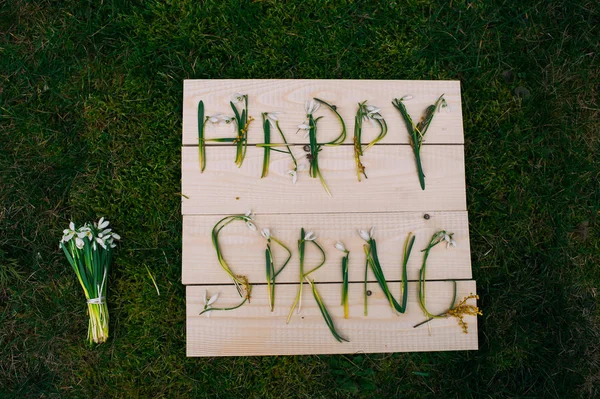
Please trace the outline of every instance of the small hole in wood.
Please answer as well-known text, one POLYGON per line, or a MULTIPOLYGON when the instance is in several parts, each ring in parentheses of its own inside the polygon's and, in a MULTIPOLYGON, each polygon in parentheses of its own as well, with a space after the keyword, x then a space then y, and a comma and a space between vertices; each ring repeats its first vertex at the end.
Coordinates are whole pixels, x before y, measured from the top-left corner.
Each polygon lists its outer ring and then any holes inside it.
POLYGON ((424 216, 423 216, 425 220, 428 220, 432 217, 428 214, 424 214, 424 216))
POLYGON ((372 291, 371 290, 367 290, 366 294, 367 296, 371 296, 372 295, 372 291))
POLYGON ((239 200, 240 198, 241 197, 236 197, 236 200, 239 200))

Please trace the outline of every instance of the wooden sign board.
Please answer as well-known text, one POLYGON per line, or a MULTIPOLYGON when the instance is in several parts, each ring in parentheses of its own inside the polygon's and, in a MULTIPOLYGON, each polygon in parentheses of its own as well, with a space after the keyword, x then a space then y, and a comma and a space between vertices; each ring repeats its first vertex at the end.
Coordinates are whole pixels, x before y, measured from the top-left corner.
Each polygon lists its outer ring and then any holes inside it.
MULTIPOLYGON (((423 258, 421 251, 438 230, 453 232, 458 247, 449 249, 441 243, 432 250, 428 260, 427 307, 433 313, 447 310, 453 295, 451 280, 457 280, 457 299, 477 291, 471 273, 468 220, 465 189, 463 132, 460 84, 454 81, 256 80, 186 80, 184 84, 183 118, 182 178, 183 248, 182 281, 187 287, 187 356, 232 356, 453 350, 477 349, 477 319, 466 315, 470 333, 464 334, 455 318, 436 319, 418 328, 412 327, 425 319, 417 299, 417 281, 423 258), (300 172, 295 185, 287 172, 292 166, 290 155, 272 151, 268 177, 261 178, 264 149, 255 145, 263 142, 261 112, 280 112, 278 119, 294 154, 303 162, 303 147, 309 140, 296 130, 306 120, 304 103, 314 96, 336 105, 347 126, 348 137, 340 147, 324 147, 319 156, 320 168, 332 194, 328 197, 319 180, 300 172), (286 269, 278 276, 274 312, 269 309, 265 275, 264 238, 241 223, 228 226, 219 237, 223 253, 234 272, 246 275, 253 286, 251 302, 235 310, 212 312, 211 318, 198 314, 204 309, 204 293, 219 294, 218 307, 228 307, 239 303, 240 298, 228 276, 219 265, 211 239, 211 230, 217 221, 230 214, 242 214, 251 209, 255 213, 257 228, 268 228, 293 251, 293 257, 286 269), (201 173, 199 163, 197 106, 203 100, 206 115, 231 114, 230 99, 234 93, 249 94, 249 113, 256 119, 249 127, 247 155, 240 169, 234 164, 236 147, 229 143, 207 142, 205 171, 201 173), (331 335, 305 283, 302 310, 286 325, 286 319, 298 289, 299 269, 297 243, 301 228, 314 232, 326 252, 327 263, 312 276, 340 334, 351 342, 338 343, 331 335), (409 231, 417 237, 408 266, 409 302, 406 314, 396 315, 372 275, 368 273, 368 317, 363 310, 365 255, 357 229, 369 229, 373 227, 375 231, 382 268, 395 296, 400 294, 402 247, 409 231), (370 178, 357 182, 352 137, 357 104, 366 100, 379 108, 389 127, 387 137, 364 153, 363 162, 370 178), (406 127, 399 113, 391 104, 392 99, 410 95, 414 98, 405 104, 415 121, 442 93, 451 112, 438 112, 429 129, 421 152, 426 179, 426 190, 420 187, 406 127), (341 305, 341 254, 333 245, 340 239, 350 251, 349 274, 349 319, 344 319, 341 305)), ((339 121, 326 110, 319 110, 319 142, 332 141, 339 133, 339 121)), ((233 137, 231 125, 206 123, 205 138, 233 137)), ((368 142, 378 134, 377 129, 365 123, 363 141, 368 142)), ((307 250, 306 264, 316 263, 319 254, 307 250)))

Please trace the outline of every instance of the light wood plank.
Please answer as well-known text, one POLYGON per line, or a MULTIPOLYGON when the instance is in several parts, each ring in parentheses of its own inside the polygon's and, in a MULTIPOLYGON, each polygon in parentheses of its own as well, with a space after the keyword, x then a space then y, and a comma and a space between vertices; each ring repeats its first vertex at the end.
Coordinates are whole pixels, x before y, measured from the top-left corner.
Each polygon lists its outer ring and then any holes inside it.
MULTIPOLYGON (((360 283, 349 284, 350 319, 343 319, 343 311, 340 305, 341 284, 318 284, 318 289, 341 335, 351 342, 338 343, 333 337, 324 322, 308 286, 305 284, 302 311, 294 315, 289 325, 285 319, 297 292, 297 285, 277 286, 275 309, 273 313, 269 311, 266 287, 256 287, 253 291, 252 302, 232 311, 213 312, 210 318, 198 315, 204 307, 203 299, 205 290, 212 294, 221 293, 216 305, 229 306, 237 304, 239 298, 233 286, 187 286, 187 356, 236 356, 395 352, 473 350, 478 348, 477 321, 473 315, 464 317, 469 327, 469 334, 463 333, 455 318, 436 319, 418 328, 412 327, 425 318, 418 304, 415 283, 409 284, 409 302, 406 313, 398 316, 393 313, 386 298, 378 287, 369 286, 373 293, 369 298, 368 317, 363 316, 363 288, 360 283)), ((448 282, 429 282, 427 286, 427 305, 431 312, 442 312, 448 309, 452 296, 452 284, 448 282)), ((476 293, 475 281, 460 281, 457 288, 458 300, 471 293, 476 293)), ((398 283, 393 283, 391 289, 399 291, 398 283)))
MULTIPOLYGON (((455 212, 430 212, 428 220, 424 219, 424 214, 419 212, 326 214, 257 215, 255 222, 260 229, 267 228, 292 251, 293 256, 289 264, 277 278, 277 282, 298 282, 299 261, 297 247, 301 227, 318 235, 317 241, 326 251, 327 263, 313 275, 317 282, 341 282, 341 259, 344 254, 333 247, 336 241, 341 240, 350 252, 349 281, 363 281, 365 263, 364 242, 357 233, 357 229, 368 229, 375 227, 379 258, 388 281, 400 281, 403 246, 408 233, 412 232, 416 238, 408 266, 408 276, 410 280, 417 280, 423 257, 422 249, 426 247, 434 233, 444 229, 453 233, 458 246, 447 250, 444 244, 436 246, 429 257, 427 278, 431 280, 456 279, 471 279, 471 269, 467 211, 455 212)), ((211 240, 211 230, 224 215, 190 215, 183 218, 183 263, 182 279, 184 284, 227 284, 232 282, 219 264, 211 240)), ((227 262, 235 273, 246 275, 251 283, 266 283, 265 270, 265 256, 266 240, 257 232, 251 232, 242 221, 227 226, 219 236, 220 247, 227 262)), ((322 256, 310 243, 306 246, 305 267, 317 266, 322 256)), ((278 265, 285 259, 285 253, 276 245, 272 245, 278 265)), ((369 278, 375 280, 370 271, 369 278)))
MULTIPOLYGON (((263 149, 249 146, 243 166, 239 168, 234 164, 235 149, 228 147, 215 147, 207 149, 207 165, 204 173, 200 173, 197 147, 186 147, 182 149, 182 214, 218 214, 243 213, 250 208, 259 213, 332 213, 414 211, 455 211, 466 210, 464 163, 463 146, 449 146, 437 145, 425 146, 422 151, 423 166, 426 176, 426 191, 420 188, 412 150, 409 146, 391 145, 373 146, 362 158, 369 177, 361 182, 357 180, 352 146, 332 147, 324 148, 319 156, 320 169, 333 196, 328 196, 318 179, 310 178, 307 172, 300 173, 297 184, 293 185, 287 172, 293 165, 288 154, 275 152, 271 154, 269 175, 265 179, 260 178, 263 160, 263 149)), ((293 148, 294 153, 302 154, 302 146, 293 148)))
MULTIPOLYGON (((426 143, 438 144, 447 143, 460 144, 464 142, 461 104, 460 81, 413 81, 391 80, 209 80, 184 80, 183 123, 183 145, 198 145, 198 135, 197 106, 200 100, 204 101, 206 115, 213 115, 219 113, 229 115, 233 113, 229 104, 232 94, 237 92, 249 95, 249 113, 256 119, 250 126, 248 135, 250 144, 263 143, 262 127, 259 122, 262 112, 284 112, 280 117, 280 124, 289 141, 295 143, 308 143, 300 134, 296 135, 297 126, 305 120, 304 102, 316 96, 336 105, 346 123, 349 136, 346 141, 351 144, 357 104, 365 100, 379 107, 390 128, 384 143, 408 143, 407 131, 400 115, 390 102, 395 98, 410 94, 414 96, 406 105, 414 120, 418 121, 427 107, 443 93, 450 107, 450 112, 440 111, 435 117, 427 134, 426 143)), ((326 141, 333 140, 339 133, 339 123, 333 114, 323 108, 315 114, 326 116, 319 123, 319 140, 326 141)), ((206 138, 225 137, 232 137, 231 126, 224 125, 206 130, 206 138)), ((366 128, 364 138, 365 142, 372 139, 377 133, 376 128, 366 128)))

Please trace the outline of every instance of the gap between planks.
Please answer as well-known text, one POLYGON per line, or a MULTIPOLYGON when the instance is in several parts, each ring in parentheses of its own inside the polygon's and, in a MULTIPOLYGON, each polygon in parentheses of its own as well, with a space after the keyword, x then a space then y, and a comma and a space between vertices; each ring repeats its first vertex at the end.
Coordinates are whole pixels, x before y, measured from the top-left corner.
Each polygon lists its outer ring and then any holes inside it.
MULTIPOLYGON (((282 213, 289 212, 312 213, 387 212, 402 211, 443 211, 466 210, 464 151, 462 146, 431 146, 422 149, 423 165, 426 177, 426 189, 422 190, 419 184, 412 148, 408 146, 374 146, 361 158, 369 177, 358 183, 353 149, 349 146, 324 148, 319 157, 320 168, 332 194, 328 196, 318 179, 310 178, 307 172, 299 173, 297 184, 293 185, 288 172, 293 165, 288 154, 272 152, 268 177, 261 179, 264 149, 249 146, 244 163, 240 169, 234 164, 235 149, 222 147, 206 148, 206 170, 200 173, 198 150, 194 147, 182 147, 182 214, 204 214, 243 213, 249 209, 262 213, 282 213)), ((303 154, 302 146, 296 146, 291 150, 299 155, 303 154)))
MULTIPOLYGON (((409 284, 408 306, 405 314, 395 315, 380 287, 370 286, 373 295, 368 297, 368 316, 363 316, 363 286, 359 283, 351 283, 349 287, 349 319, 344 319, 341 304, 341 284, 320 286, 317 290, 325 303, 339 333, 351 342, 339 343, 333 338, 322 317, 308 286, 304 287, 302 309, 298 314, 294 313, 290 323, 286 324, 287 315, 297 292, 297 287, 289 285, 276 288, 274 312, 270 312, 266 287, 253 290, 252 302, 232 311, 213 311, 210 318, 198 315, 204 308, 204 293, 207 289, 210 295, 221 293, 215 305, 227 307, 239 303, 239 296, 233 286, 187 286, 186 302, 187 356, 241 356, 364 353, 465 350, 478 349, 476 316, 464 316, 469 328, 469 334, 463 333, 455 318, 436 319, 418 328, 412 326, 426 319, 417 301, 417 283, 409 284)), ((427 282, 427 306, 429 311, 436 314, 448 310, 452 297, 453 287, 451 283, 439 282, 427 282)), ((457 282, 457 302, 476 290, 475 280, 457 282)), ((389 288, 397 296, 400 289, 399 283, 391 283, 389 288)))
MULTIPOLYGON (((281 127, 289 142, 296 144, 309 143, 301 134, 294 134, 305 118, 304 102, 316 96, 335 105, 345 122, 350 143, 352 139, 357 103, 367 100, 372 104, 378 106, 389 127, 389 131, 383 143, 408 144, 409 140, 405 124, 399 112, 391 103, 394 98, 409 94, 413 95, 413 99, 405 102, 407 109, 415 122, 420 120, 426 108, 443 93, 452 112, 437 112, 427 134, 427 141, 434 144, 447 143, 464 144, 460 81, 413 81, 391 80, 212 80, 184 80, 183 120, 183 145, 198 145, 198 121, 197 109, 200 99, 204 102, 206 115, 223 114, 232 114, 229 102, 233 93, 249 94, 249 114, 256 119, 250 125, 248 135, 249 144, 263 143, 263 134, 261 122, 261 112, 284 112, 279 117, 281 127)), ((324 117, 318 124, 319 141, 331 141, 340 134, 340 123, 333 114, 322 105, 315 115, 324 117)), ((206 138, 229 137, 233 136, 231 125, 215 127, 207 123, 206 138)), ((365 142, 372 140, 378 133, 378 129, 366 123, 363 132, 365 142)), ((279 134, 273 131, 272 138, 279 138, 279 134)))
MULTIPOLYGON (((417 280, 423 257, 421 250, 427 246, 433 234, 440 230, 446 230, 453 233, 458 246, 447 250, 443 242, 432 249, 428 259, 427 280, 471 279, 470 248, 467 211, 455 212, 430 212, 427 220, 421 212, 342 214, 256 215, 254 222, 259 229, 267 228, 292 251, 293 256, 286 268, 278 277, 277 282, 298 282, 299 261, 297 247, 301 227, 316 233, 318 242, 326 252, 327 263, 312 275, 317 282, 341 282, 341 252, 333 247, 339 239, 350 252, 349 265, 349 281, 364 281, 365 254, 363 248, 364 242, 357 233, 357 229, 369 229, 374 226, 379 256, 386 279, 400 282, 403 246, 409 231, 415 235, 415 242, 408 266, 408 280, 417 280)), ((183 284, 230 284, 230 280, 219 264, 212 243, 211 232, 216 222, 222 219, 223 215, 196 215, 183 217, 183 233, 182 278, 183 284)), ((246 275, 251 283, 266 282, 264 253, 267 243, 259 232, 252 232, 242 221, 237 221, 224 228, 219 236, 219 244, 225 259, 236 274, 246 275)), ((317 265, 321 258, 319 253, 312 244, 306 244, 305 265, 307 269, 317 265)), ((276 264, 281 264, 285 254, 275 243, 273 248, 276 264)))

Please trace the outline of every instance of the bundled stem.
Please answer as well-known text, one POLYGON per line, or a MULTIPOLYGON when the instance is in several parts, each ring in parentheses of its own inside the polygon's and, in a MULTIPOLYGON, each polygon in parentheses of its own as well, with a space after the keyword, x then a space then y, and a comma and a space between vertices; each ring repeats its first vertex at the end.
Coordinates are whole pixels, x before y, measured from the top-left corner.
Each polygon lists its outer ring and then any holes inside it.
POLYGON ((290 310, 286 323, 290 322, 294 309, 298 308, 298 312, 300 311, 302 302, 302 293, 304 279, 310 285, 316 302, 322 315, 334 338, 340 342, 344 341, 348 342, 349 341, 338 334, 332 319, 323 302, 318 292, 313 280, 309 279, 308 276, 319 269, 325 264, 326 258, 325 252, 321 246, 315 241, 316 239, 312 232, 306 233, 305 232, 304 228, 302 228, 300 234, 300 238, 298 241, 298 245, 300 261, 300 282, 295 300, 290 310), (321 253, 323 258, 320 264, 307 272, 304 271, 304 263, 306 242, 312 242, 321 253))
POLYGON ((113 241, 121 239, 118 235, 107 228, 109 223, 102 218, 99 222, 92 225, 88 223, 76 230, 73 223, 66 229, 59 245, 76 275, 84 292, 87 304, 89 318, 88 329, 88 343, 103 343, 108 339, 109 327, 109 315, 106 301, 107 291, 107 279, 112 257, 112 251, 116 245, 113 241))
MULTIPOLYGON (((405 240, 402 267, 402 280, 401 289, 402 303, 399 303, 392 294, 386 280, 378 257, 376 240, 371 235, 364 246, 365 253, 367 258, 367 263, 370 267, 379 285, 388 299, 391 307, 396 311, 400 313, 405 313, 408 299, 408 288, 407 267, 409 258, 414 244, 415 238, 410 232, 405 240)), ((366 281, 367 269, 365 272, 365 289, 366 291, 366 281)), ((366 293, 365 291, 365 314, 366 316, 366 293)))
POLYGON ((420 153, 424 137, 438 108, 446 105, 445 101, 443 98, 444 94, 442 94, 433 105, 426 108, 423 118, 415 125, 403 102, 404 98, 394 99, 392 103, 400 112, 405 122, 415 157, 416 164, 419 180, 422 190, 425 190, 425 176, 423 170, 420 153))

